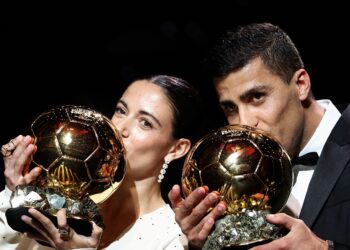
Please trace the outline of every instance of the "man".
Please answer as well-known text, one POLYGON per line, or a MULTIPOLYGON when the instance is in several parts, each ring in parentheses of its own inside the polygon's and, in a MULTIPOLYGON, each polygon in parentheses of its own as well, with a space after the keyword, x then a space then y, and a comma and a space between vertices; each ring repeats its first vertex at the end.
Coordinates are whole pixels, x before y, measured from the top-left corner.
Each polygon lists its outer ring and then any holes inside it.
MULTIPOLYGON (((218 40, 211 57, 210 64, 219 101, 229 124, 244 124, 259 128, 269 132, 281 142, 292 158, 315 151, 320 158, 314 168, 299 168, 291 197, 286 205, 294 216, 281 213, 267 216, 267 221, 287 228, 290 232, 283 237, 266 244, 253 249, 350 249, 350 164, 350 107, 341 114, 329 99, 316 101, 312 95, 310 79, 297 49, 286 33, 278 27, 267 23, 240 26, 236 31, 228 32, 218 40)), ((218 195, 214 192, 208 193, 205 187, 198 188, 185 199, 181 199, 179 186, 174 186, 169 195, 178 222, 194 248, 202 247, 215 222, 225 212, 226 206, 223 202, 217 203, 218 195), (215 207, 208 213, 210 207, 215 207)))

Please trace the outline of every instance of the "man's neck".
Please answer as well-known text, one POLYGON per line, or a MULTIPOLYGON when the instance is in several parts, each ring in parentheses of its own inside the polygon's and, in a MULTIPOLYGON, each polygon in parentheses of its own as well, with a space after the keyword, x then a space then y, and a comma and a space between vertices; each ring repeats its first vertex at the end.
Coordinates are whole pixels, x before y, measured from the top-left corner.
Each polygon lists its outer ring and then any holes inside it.
POLYGON ((300 145, 300 149, 299 152, 304 148, 311 138, 315 132, 320 123, 325 112, 325 110, 316 100, 312 100, 310 104, 305 110, 304 116, 305 118, 305 122, 302 140, 300 145))

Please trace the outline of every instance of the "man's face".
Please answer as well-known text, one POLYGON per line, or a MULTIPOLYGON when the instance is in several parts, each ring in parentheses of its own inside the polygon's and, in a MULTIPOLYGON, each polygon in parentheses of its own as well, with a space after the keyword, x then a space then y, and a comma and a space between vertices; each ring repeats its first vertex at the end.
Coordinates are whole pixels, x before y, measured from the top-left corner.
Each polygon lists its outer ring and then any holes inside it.
POLYGON ((220 105, 224 112, 229 124, 237 124, 253 126, 266 131, 273 135, 287 150, 289 154, 295 155, 297 145, 299 145, 302 135, 304 120, 303 108, 298 96, 298 90, 297 85, 293 80, 288 84, 283 81, 280 77, 270 72, 259 58, 253 60, 241 69, 215 81, 215 85, 219 99, 220 105))

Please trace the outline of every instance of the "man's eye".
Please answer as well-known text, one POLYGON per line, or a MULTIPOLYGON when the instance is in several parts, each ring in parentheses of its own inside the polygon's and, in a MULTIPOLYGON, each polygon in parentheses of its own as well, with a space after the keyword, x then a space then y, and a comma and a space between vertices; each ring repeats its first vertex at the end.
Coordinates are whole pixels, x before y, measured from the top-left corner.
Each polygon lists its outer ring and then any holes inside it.
POLYGON ((259 102, 263 100, 265 95, 262 93, 257 93, 253 95, 252 94, 251 101, 254 102, 259 102))
POLYGON ((226 113, 235 113, 237 111, 237 107, 235 106, 229 105, 225 105, 223 106, 222 107, 223 111, 226 113))

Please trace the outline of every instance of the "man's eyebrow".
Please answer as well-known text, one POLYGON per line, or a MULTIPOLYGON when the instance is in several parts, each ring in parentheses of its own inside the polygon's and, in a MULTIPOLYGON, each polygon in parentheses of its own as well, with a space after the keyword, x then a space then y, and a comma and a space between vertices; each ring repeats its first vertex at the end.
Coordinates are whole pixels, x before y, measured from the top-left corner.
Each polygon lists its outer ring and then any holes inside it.
POLYGON ((240 100, 246 100, 259 93, 266 92, 269 88, 265 86, 254 86, 254 87, 250 89, 243 93, 239 96, 240 100))
POLYGON ((223 106, 235 106, 235 104, 230 100, 222 100, 224 101, 220 101, 220 105, 223 106))

